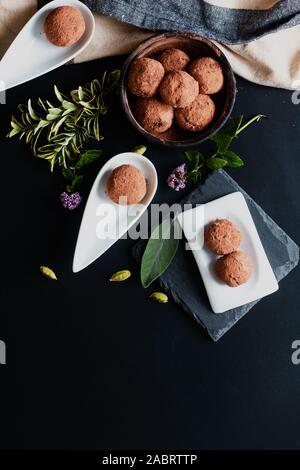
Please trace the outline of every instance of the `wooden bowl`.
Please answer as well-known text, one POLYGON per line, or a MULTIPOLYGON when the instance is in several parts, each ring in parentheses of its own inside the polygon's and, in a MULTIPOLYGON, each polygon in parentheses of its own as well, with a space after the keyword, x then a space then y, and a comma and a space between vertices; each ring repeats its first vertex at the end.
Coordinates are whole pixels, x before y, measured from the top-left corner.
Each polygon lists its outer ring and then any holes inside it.
POLYGON ((124 64, 121 76, 121 104, 130 122, 139 133, 152 142, 167 146, 180 147, 191 147, 201 143, 217 132, 223 127, 231 113, 234 105, 236 93, 236 83, 232 69, 225 56, 217 46, 207 39, 199 35, 188 33, 173 33, 175 32, 156 35, 141 43, 137 49, 129 55, 124 64), (165 132, 160 134, 154 134, 147 131, 137 122, 135 110, 137 98, 128 90, 127 83, 127 76, 130 65, 137 58, 145 57, 156 58, 164 50, 170 48, 177 48, 186 52, 190 56, 191 61, 203 56, 209 56, 217 60, 222 67, 225 80, 224 85, 221 91, 211 96, 215 103, 216 107, 216 111, 214 119, 204 130, 197 132, 184 131, 174 122, 171 128, 165 132))

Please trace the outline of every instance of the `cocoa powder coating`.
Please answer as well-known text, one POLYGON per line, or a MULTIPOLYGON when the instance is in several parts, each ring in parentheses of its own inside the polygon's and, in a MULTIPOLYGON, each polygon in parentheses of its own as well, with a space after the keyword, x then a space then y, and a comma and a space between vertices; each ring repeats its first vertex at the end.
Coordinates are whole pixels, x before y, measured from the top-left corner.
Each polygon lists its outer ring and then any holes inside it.
POLYGON ((45 21, 44 28, 45 33, 49 41, 53 44, 60 47, 70 46, 75 43, 81 38, 85 31, 85 22, 81 13, 78 9, 71 6, 63 6, 54 9, 50 12, 45 21))
POLYGON ((189 56, 183 51, 179 49, 174 48, 170 48, 163 51, 158 58, 159 62, 160 61, 164 68, 166 73, 175 71, 184 70, 189 62, 190 60, 189 56))
POLYGON ((224 78, 221 66, 217 61, 210 57, 202 57, 195 60, 189 67, 188 72, 196 79, 199 84, 199 92, 205 94, 214 94, 218 92, 223 88, 224 82, 224 78))
POLYGON ((224 255, 232 252, 238 249, 241 242, 241 234, 237 227, 230 220, 226 219, 217 219, 205 227, 204 234, 204 240, 207 248, 212 252, 217 255, 224 255))
POLYGON ((253 272, 253 266, 251 260, 248 255, 244 252, 240 251, 235 251, 218 259, 215 265, 215 272, 219 279, 225 283, 230 287, 237 287, 247 282, 250 278, 253 272))
POLYGON ((131 92, 135 95, 141 97, 150 97, 154 96, 157 92, 160 84, 164 76, 165 72, 163 67, 161 63, 156 60, 149 58, 138 58, 133 62, 129 70, 128 75, 128 87, 131 92))
POLYGON ((175 111, 175 117, 176 121, 180 128, 186 130, 195 132, 203 130, 206 127, 211 123, 214 117, 215 113, 215 105, 213 101, 210 97, 206 95, 200 94, 195 99, 189 106, 182 108, 177 108, 175 111))
POLYGON ((199 93, 199 86, 197 81, 190 75, 184 71, 175 71, 167 74, 162 81, 159 90, 163 102, 172 106, 175 108, 182 108, 190 105, 199 93))
POLYGON ((161 102, 154 98, 141 98, 137 100, 136 107, 136 112, 138 121, 144 129, 149 132, 158 133, 162 133, 168 130, 171 126, 173 121, 174 113, 172 106, 161 102))

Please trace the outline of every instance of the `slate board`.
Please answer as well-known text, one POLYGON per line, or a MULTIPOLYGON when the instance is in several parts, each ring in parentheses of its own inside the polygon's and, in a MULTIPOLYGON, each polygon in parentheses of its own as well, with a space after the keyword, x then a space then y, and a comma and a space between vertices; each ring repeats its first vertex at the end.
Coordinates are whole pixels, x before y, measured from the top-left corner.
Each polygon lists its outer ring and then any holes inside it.
MULTIPOLYGON (((207 332, 213 341, 217 341, 245 315, 259 300, 220 314, 213 314, 199 272, 191 252, 184 249, 184 241, 181 241, 175 257, 166 272, 161 276, 160 281, 162 288, 168 292, 178 304, 196 320, 207 332)), ((242 192, 245 198, 269 260, 278 281, 282 279, 297 265, 299 258, 299 248, 295 243, 263 210, 228 174, 223 169, 210 174, 205 182, 188 195, 181 203, 198 204, 206 203, 236 191, 242 192)), ((136 259, 141 259, 145 244, 141 241, 134 246, 133 253, 136 259)))

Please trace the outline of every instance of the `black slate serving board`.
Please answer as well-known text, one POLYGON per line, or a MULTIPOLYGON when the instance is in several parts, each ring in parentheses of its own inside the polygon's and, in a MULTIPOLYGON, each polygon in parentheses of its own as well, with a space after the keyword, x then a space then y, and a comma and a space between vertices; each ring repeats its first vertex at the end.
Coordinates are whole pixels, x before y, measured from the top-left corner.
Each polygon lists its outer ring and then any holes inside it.
MULTIPOLYGON (((218 340, 244 316, 258 301, 258 300, 220 314, 214 314, 211 309, 203 283, 191 252, 185 250, 183 241, 181 241, 176 255, 168 269, 160 278, 161 286, 170 293, 174 300, 200 324, 214 341, 218 340)), ((299 258, 299 248, 295 243, 264 211, 223 169, 209 175, 204 184, 200 185, 181 202, 194 205, 208 202, 236 191, 242 192, 245 198, 269 260, 278 281, 282 279, 297 265, 299 258)), ((144 243, 137 243, 134 248, 134 255, 140 259, 144 248, 144 243)))

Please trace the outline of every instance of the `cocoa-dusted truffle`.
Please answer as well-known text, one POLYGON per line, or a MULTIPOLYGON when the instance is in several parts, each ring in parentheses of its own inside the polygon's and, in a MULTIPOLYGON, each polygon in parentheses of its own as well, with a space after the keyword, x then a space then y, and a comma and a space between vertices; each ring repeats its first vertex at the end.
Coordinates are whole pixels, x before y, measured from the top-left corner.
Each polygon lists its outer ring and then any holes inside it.
POLYGON ((164 76, 165 72, 163 67, 161 63, 153 59, 144 57, 145 58, 139 58, 134 61, 130 67, 128 75, 128 88, 134 95, 142 97, 151 97, 155 95, 162 80, 164 76))
POLYGON ((241 234, 237 227, 230 220, 226 219, 217 219, 205 227, 204 234, 204 240, 207 247, 210 251, 217 255, 225 255, 230 253, 234 251, 239 247, 241 240, 241 234))
POLYGON ((199 92, 205 94, 212 94, 216 93, 221 90, 224 84, 224 78, 221 66, 217 61, 210 57, 202 57, 195 60, 189 67, 189 73, 196 79, 199 84, 199 92))
POLYGON ((173 120, 174 112, 173 107, 169 105, 161 102, 154 98, 141 98, 137 100, 136 107, 136 112, 138 121, 144 129, 149 132, 160 133, 164 132, 171 127, 173 120))
POLYGON ((139 169, 132 165, 124 164, 114 169, 109 178, 107 186, 107 194, 114 202, 123 205, 127 205, 139 203, 144 197, 146 193, 146 181, 144 176, 139 169))
POLYGON ((226 283, 230 287, 237 287, 247 282, 250 278, 253 272, 253 266, 251 260, 248 255, 244 252, 240 251, 235 251, 218 259, 215 265, 215 272, 219 279, 226 283))
POLYGON ((177 123, 182 129, 192 131, 194 132, 202 130, 210 124, 214 117, 215 111, 215 104, 209 96, 200 94, 195 99, 190 105, 183 108, 179 108, 175 110, 175 118, 177 123))
POLYGON ((159 88, 159 90, 162 100, 166 103, 176 108, 182 108, 188 106, 195 99, 198 94, 199 90, 198 82, 190 75, 184 71, 178 71, 174 72, 171 72, 165 76, 159 88))
POLYGON ((63 47, 72 45, 81 38, 85 31, 85 22, 81 12, 77 8, 70 6, 62 6, 56 8, 50 12, 46 18, 44 26, 44 30, 47 37, 50 42, 57 46, 63 47))
POLYGON ((158 59, 162 64, 164 68, 166 73, 169 72, 183 70, 185 69, 190 60, 189 56, 183 51, 179 49, 174 48, 170 48, 163 51, 158 58, 158 59))

